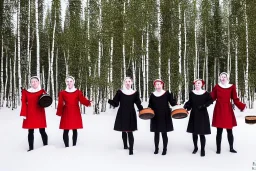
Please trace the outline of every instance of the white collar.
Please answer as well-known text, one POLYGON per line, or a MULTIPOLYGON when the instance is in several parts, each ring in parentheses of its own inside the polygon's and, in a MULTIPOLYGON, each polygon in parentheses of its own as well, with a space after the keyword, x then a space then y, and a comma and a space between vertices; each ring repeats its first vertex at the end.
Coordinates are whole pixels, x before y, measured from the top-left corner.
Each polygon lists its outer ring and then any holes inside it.
POLYGON ((229 88, 234 84, 228 84, 230 83, 225 84, 225 85, 221 83, 218 83, 219 86, 223 88, 229 88))
POLYGON ((164 90, 162 90, 159 92, 155 90, 153 93, 156 97, 159 97, 163 95, 166 91, 164 90))
POLYGON ((65 91, 68 92, 75 92, 77 89, 74 87, 70 89, 67 87, 66 87, 65 91))
POLYGON ((40 85, 35 89, 31 87, 26 91, 33 93, 37 92, 41 90, 41 86, 40 85))
POLYGON ((122 90, 121 90, 124 94, 129 95, 136 93, 134 92, 136 91, 130 88, 131 89, 127 89, 124 85, 122 90))
POLYGON ((192 90, 193 93, 197 95, 201 95, 205 93, 206 91, 201 89, 199 90, 192 90))

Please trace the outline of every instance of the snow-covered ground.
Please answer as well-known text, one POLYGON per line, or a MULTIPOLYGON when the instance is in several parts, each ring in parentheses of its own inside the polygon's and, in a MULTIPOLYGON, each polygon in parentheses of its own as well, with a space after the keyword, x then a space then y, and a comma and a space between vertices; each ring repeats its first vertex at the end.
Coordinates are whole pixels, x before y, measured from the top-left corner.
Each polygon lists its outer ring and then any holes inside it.
MULTIPOLYGON (((164 169, 168 169, 174 171, 187 171, 192 170, 201 171, 250 171, 256 169, 256 125, 251 125, 245 124, 245 115, 256 115, 256 109, 252 110, 248 109, 244 112, 241 112, 237 109, 235 110, 238 126, 233 129, 235 139, 234 148, 239 152, 236 154, 230 153, 227 138, 226 131, 223 132, 222 145, 222 149, 221 154, 216 154, 215 135, 216 137, 216 128, 212 128, 212 134, 206 136, 206 157, 200 157, 200 148, 197 154, 192 154, 193 146, 192 139, 192 135, 186 132, 188 118, 177 120, 173 120, 174 126, 174 131, 168 133, 169 143, 166 157, 161 155, 162 149, 162 142, 160 139, 160 153, 157 155, 153 154, 154 150, 153 133, 149 132, 149 121, 142 120, 138 118, 138 131, 134 132, 135 143, 133 156, 128 156, 128 151, 123 149, 121 133, 113 130, 114 123, 117 109, 109 109, 108 112, 93 116, 91 108, 87 108, 87 114, 83 114, 84 129, 78 131, 78 142, 76 147, 65 148, 62 138, 62 130, 58 130, 59 124, 59 117, 55 115, 56 111, 52 106, 46 109, 48 126, 46 130, 49 138, 48 146, 43 147, 41 137, 38 130, 35 131, 35 150, 28 153, 27 130, 21 129, 22 120, 19 116, 19 109, 13 111, 7 108, 0 109, 0 171, 50 171, 54 170, 69 171, 96 171, 100 170, 113 171, 138 171, 150 171, 164 169)), ((212 118, 214 104, 208 108, 210 118, 212 118)), ((72 138, 72 132, 70 132, 70 142, 72 138)), ((144 107, 148 106, 145 102, 144 107)), ((200 146, 200 140, 198 145, 200 146)))

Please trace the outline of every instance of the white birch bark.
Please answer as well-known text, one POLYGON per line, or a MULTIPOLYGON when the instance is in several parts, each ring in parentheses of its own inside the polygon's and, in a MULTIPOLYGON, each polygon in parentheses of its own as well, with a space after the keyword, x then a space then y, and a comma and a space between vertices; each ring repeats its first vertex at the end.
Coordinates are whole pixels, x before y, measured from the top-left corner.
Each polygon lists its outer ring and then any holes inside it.
MULTIPOLYGON (((100 77, 101 73, 100 75, 101 65, 102 49, 101 35, 99 35, 98 46, 98 77, 100 77)), ((102 9, 101 0, 98 1, 99 7, 99 13, 98 24, 99 34, 101 34, 102 28, 102 9)))
MULTIPOLYGON (((235 42, 235 78, 236 90, 238 93, 238 85, 239 87, 238 82, 238 35, 236 35, 235 42)), ((238 28, 238 19, 236 16, 236 28, 238 28)))
POLYGON ((160 0, 156 0, 157 16, 157 31, 158 47, 158 53, 159 57, 158 64, 159 65, 158 68, 158 73, 160 80, 161 78, 161 17, 160 4, 160 0))
MULTIPOLYGON (((197 9, 196 4, 195 7, 195 15, 194 28, 194 32, 195 46, 195 52, 194 67, 194 80, 197 79, 197 71, 198 73, 197 68, 198 62, 197 64, 198 59, 197 52, 197 9)), ((195 0, 194 1, 195 4, 198 2, 195 0)))
POLYGON ((227 29, 228 43, 228 47, 227 62, 227 71, 230 75, 231 69, 231 59, 230 44, 231 44, 230 41, 230 26, 229 22, 230 8, 230 0, 226 0, 228 1, 227 4, 228 2, 227 6, 228 10, 227 8, 227 29))
MULTIPOLYGON (((146 76, 145 69, 146 69, 145 62, 145 55, 143 52, 142 56, 141 60, 142 58, 142 67, 141 65, 142 68, 143 86, 142 100, 144 103, 145 99, 145 93, 146 93, 145 89, 146 85, 145 87, 146 80, 146 76)), ((142 50, 144 53, 144 37, 142 32, 142 50)))
POLYGON ((208 90, 208 50, 207 35, 206 30, 207 30, 205 26, 205 83, 206 81, 205 89, 208 90))
POLYGON ((55 93, 56 91, 55 100, 55 109, 57 106, 58 90, 59 88, 58 85, 58 74, 59 76, 58 69, 58 49, 57 47, 55 62, 55 66, 56 64, 55 68, 56 72, 55 70, 56 75, 55 73, 56 86, 55 93))
POLYGON ((9 92, 8 103, 8 107, 11 108, 12 106, 12 102, 13 93, 12 89, 13 91, 12 80, 13 77, 12 70, 13 72, 12 67, 12 60, 10 57, 9 69, 10 67, 10 77, 9 92))
POLYGON ((147 30, 146 37, 146 98, 145 96, 146 101, 147 101, 149 97, 148 98, 149 94, 148 88, 149 78, 149 25, 147 22, 147 27, 146 32, 147 30))
MULTIPOLYGON (((133 36, 132 47, 132 54, 133 58, 132 61, 133 75, 133 82, 134 90, 137 90, 136 83, 136 79, 137 81, 136 76, 136 63, 134 59, 135 54, 134 53, 135 43, 134 38, 133 36)), ((140 95, 141 98, 141 93, 140 95)), ((138 92, 140 93, 142 92, 138 92)))
POLYGON ((1 64, 0 65, 1 69, 0 73, 1 87, 0 102, 0 108, 3 107, 3 102, 4 90, 4 86, 3 81, 4 83, 3 78, 3 67, 4 69, 3 64, 4 53, 3 50, 4 52, 3 45, 4 47, 3 40, 3 34, 2 36, 2 40, 1 55, 1 64))
POLYGON ((188 88, 187 73, 187 55, 186 57, 187 53, 187 30, 186 26, 187 28, 186 21, 186 13, 184 9, 184 56, 183 61, 184 59, 183 63, 184 67, 184 83, 185 87, 184 85, 185 89, 185 102, 188 98, 188 88))
MULTIPOLYGON (((123 76, 125 79, 126 75, 126 49, 125 45, 126 33, 126 26, 124 22, 123 40, 122 52, 123 54, 123 76)), ((124 2, 123 15, 125 16, 126 15, 126 11, 125 0, 124 2)), ((124 18, 125 21, 125 17, 124 18)))
POLYGON ((50 86, 51 82, 50 84, 51 74, 51 55, 50 44, 49 42, 48 51, 48 71, 47 86, 47 92, 50 92, 51 87, 50 86))
POLYGON ((36 52, 37 66, 36 64, 37 76, 40 77, 40 49, 39 34, 39 28, 38 13, 38 0, 35 0, 35 18, 36 22, 35 27, 36 25, 36 46, 37 44, 36 52))
MULTIPOLYGON (((18 46, 17 44, 18 48, 17 46, 18 54, 17 52, 18 58, 18 62, 17 60, 18 64, 18 97, 16 98, 20 99, 21 95, 21 93, 20 88, 22 87, 21 84, 21 65, 20 50, 20 0, 18 2, 17 17, 18 17, 17 20, 17 34, 18 46)), ((18 105, 20 105, 20 100, 18 100, 18 105)))
MULTIPOLYGON (((45 74, 44 70, 44 66, 42 66, 42 77, 41 75, 42 79, 41 77, 42 83, 41 81, 42 87, 43 88, 45 88, 45 76, 44 72, 45 74)), ((49 77, 48 76, 48 78, 49 78, 49 77)), ((47 90, 47 92, 48 92, 48 91, 47 90)))
POLYGON ((245 77, 245 90, 244 99, 246 104, 248 104, 248 78, 249 62, 249 49, 248 45, 249 47, 248 31, 248 22, 247 11, 246 13, 247 9, 246 2, 245 3, 245 17, 246 33, 246 62, 245 77))
POLYGON ((168 89, 170 93, 171 90, 171 61, 169 57, 168 62, 168 89))
POLYGON ((111 36, 111 41, 110 45, 111 43, 110 48, 110 81, 111 85, 110 90, 110 99, 114 98, 113 97, 113 84, 112 86, 113 80, 113 36, 111 36))
POLYGON ((4 97, 3 106, 6 106, 7 98, 7 83, 9 78, 8 75, 8 52, 6 48, 6 56, 5 54, 6 58, 5 73, 5 80, 4 93, 4 97))
MULTIPOLYGON (((179 25, 178 39, 179 41, 179 50, 178 48, 179 58, 178 62, 179 64, 179 77, 181 77, 181 15, 180 2, 178 6, 179 18, 179 22, 180 20, 179 25)), ((181 87, 182 89, 181 84, 181 82, 179 81, 178 97, 177 102, 178 100, 178 104, 180 104, 181 100, 181 94, 182 96, 181 91, 181 87)))
POLYGON ((28 72, 27 87, 29 84, 31 75, 30 68, 30 0, 28 0, 28 18, 27 31, 27 35, 28 33, 27 38, 27 64, 28 72))
POLYGON ((17 102, 16 104, 17 98, 16 96, 17 94, 16 80, 15 82, 16 78, 16 69, 17 55, 16 56, 17 52, 17 45, 16 40, 15 38, 15 43, 14 56, 13 71, 13 81, 14 79, 13 84, 13 100, 12 98, 13 102, 13 105, 12 106, 14 110, 17 106, 17 102))

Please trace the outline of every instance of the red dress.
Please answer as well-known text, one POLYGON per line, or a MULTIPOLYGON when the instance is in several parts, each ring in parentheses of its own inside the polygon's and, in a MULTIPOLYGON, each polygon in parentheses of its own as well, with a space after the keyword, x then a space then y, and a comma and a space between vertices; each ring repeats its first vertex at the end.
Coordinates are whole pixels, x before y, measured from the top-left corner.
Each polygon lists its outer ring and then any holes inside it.
POLYGON ((39 106, 38 101, 41 95, 47 93, 43 89, 37 92, 28 92, 27 90, 23 89, 22 92, 22 98, 21 96, 22 104, 21 109, 20 116, 24 116, 27 118, 23 120, 23 124, 22 128, 27 129, 46 128, 46 119, 45 110, 43 107, 39 106))
POLYGON ((59 116, 61 116, 61 119, 59 128, 62 129, 68 129, 66 130, 73 129, 79 129, 83 128, 82 119, 82 118, 79 106, 79 102, 84 105, 86 106, 90 106, 91 104, 89 100, 83 96, 83 93, 79 90, 77 90, 73 92, 61 91, 59 94, 58 105, 56 114, 59 116))
POLYGON ((234 103, 240 110, 244 110, 244 109, 246 105, 240 101, 237 95, 236 89, 235 85, 230 86, 232 87, 227 88, 223 88, 217 84, 213 89, 211 93, 211 96, 214 101, 216 100, 216 102, 213 114, 212 125, 213 127, 222 128, 231 129, 235 126, 237 126, 237 124, 235 116, 233 111, 231 102, 230 100, 232 99, 234 103))

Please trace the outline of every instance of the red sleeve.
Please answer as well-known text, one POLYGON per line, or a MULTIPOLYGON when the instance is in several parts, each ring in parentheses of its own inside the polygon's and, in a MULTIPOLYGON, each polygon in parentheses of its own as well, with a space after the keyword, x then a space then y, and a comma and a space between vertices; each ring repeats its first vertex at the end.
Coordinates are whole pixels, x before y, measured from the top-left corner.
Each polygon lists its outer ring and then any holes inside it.
POLYGON ((82 91, 79 90, 79 99, 80 103, 88 107, 89 106, 91 106, 91 101, 89 100, 85 97, 83 95, 82 91))
POLYGON ((210 94, 212 98, 212 99, 214 102, 217 98, 217 90, 216 86, 215 86, 210 94))
POLYGON ((63 98, 62 92, 59 92, 58 103, 57 110, 56 114, 59 116, 61 116, 63 112, 64 103, 63 98))
POLYGON ((242 111, 245 109, 246 105, 247 104, 242 103, 239 99, 237 95, 236 88, 235 84, 234 86, 233 84, 232 94, 231 98, 233 99, 235 105, 242 111))
POLYGON ((23 89, 22 92, 21 100, 22 104, 21 107, 20 116, 26 116, 27 114, 27 103, 26 90, 23 89))

